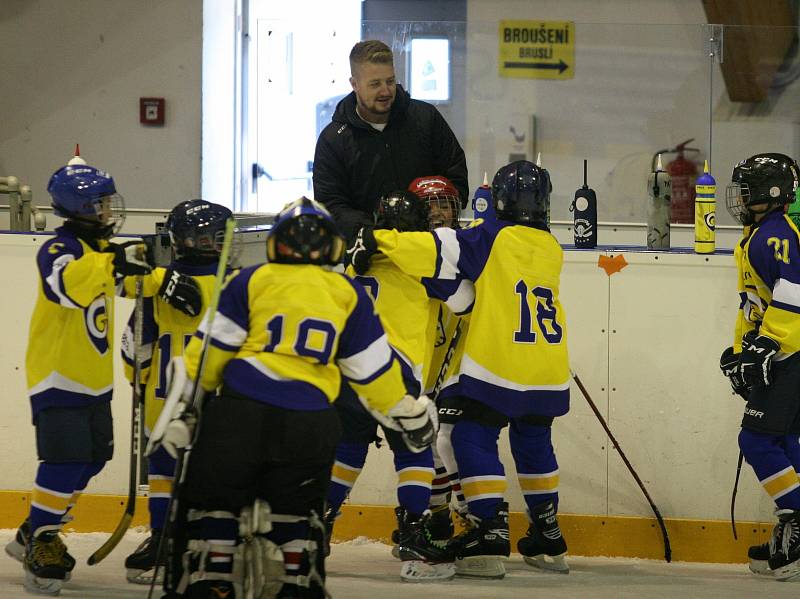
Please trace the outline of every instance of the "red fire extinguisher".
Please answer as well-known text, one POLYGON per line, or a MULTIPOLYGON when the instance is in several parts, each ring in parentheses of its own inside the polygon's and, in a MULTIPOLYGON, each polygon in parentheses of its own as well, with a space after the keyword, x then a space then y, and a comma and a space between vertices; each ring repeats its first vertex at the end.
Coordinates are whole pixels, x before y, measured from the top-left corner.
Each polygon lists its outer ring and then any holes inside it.
POLYGON ((667 164, 666 171, 671 175, 672 189, 670 208, 670 223, 694 224, 695 181, 698 173, 698 168, 695 162, 686 158, 685 153, 691 152, 700 153, 699 149, 686 146, 695 139, 691 138, 679 144, 675 148, 662 150, 656 153, 653 160, 655 165, 655 157, 660 153, 677 153, 676 158, 667 164))

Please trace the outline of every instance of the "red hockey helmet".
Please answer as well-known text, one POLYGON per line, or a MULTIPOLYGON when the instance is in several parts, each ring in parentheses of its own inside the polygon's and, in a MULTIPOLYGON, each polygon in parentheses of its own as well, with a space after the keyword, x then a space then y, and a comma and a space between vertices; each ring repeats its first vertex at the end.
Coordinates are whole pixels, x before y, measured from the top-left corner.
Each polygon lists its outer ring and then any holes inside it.
POLYGON ((442 227, 458 228, 458 219, 460 211, 460 204, 459 193, 450 180, 443 176, 437 175, 416 178, 407 189, 414 193, 428 204, 430 229, 442 227))

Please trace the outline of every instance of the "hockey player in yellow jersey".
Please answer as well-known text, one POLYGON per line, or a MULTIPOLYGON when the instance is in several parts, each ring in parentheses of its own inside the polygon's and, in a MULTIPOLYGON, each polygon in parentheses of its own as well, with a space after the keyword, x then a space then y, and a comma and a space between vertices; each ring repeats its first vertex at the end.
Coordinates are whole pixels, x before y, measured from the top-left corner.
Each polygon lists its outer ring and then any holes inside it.
POLYGON ((784 213, 785 206, 795 201, 800 178, 798 164, 788 156, 776 153, 763 153, 744 160, 733 169, 732 181, 726 191, 726 204, 730 213, 746 227, 745 233, 735 252, 738 270, 740 303, 732 345, 722 353, 720 365, 735 391, 747 401, 738 438, 742 454, 773 501, 778 519, 770 542, 749 548, 750 570, 780 580, 800 580, 800 441, 800 396, 800 293, 800 233, 791 218, 784 213))
MULTIPOLYGON (((210 328, 208 314, 184 353, 187 371, 208 393, 220 388, 219 395, 206 399, 198 434, 189 459, 186 482, 186 524, 173 540, 172 572, 164 579, 174 597, 235 597, 239 583, 233 574, 233 554, 241 550, 239 531, 250 520, 243 509, 268 502, 267 524, 246 540, 249 547, 281 548, 284 576, 278 598, 324 597, 323 509, 341 426, 331 403, 338 397, 343 376, 381 421, 401 431, 410 450, 425 451, 435 436, 426 398, 418 400, 407 394, 398 360, 391 348, 368 293, 356 282, 327 268, 340 263, 344 242, 327 210, 315 201, 302 198, 286 206, 277 217, 267 241, 268 264, 241 269, 224 287, 210 328), (208 335, 209 342, 202 372, 198 372, 202 341, 208 335), (190 584, 180 589, 180 580, 190 584)), ((191 420, 179 405, 161 440, 165 448, 173 452, 190 440, 191 420)), ((266 562, 259 562, 257 569, 267 568, 266 562)))
MULTIPOLYGON (((202 315, 201 306, 208 306, 213 289, 226 221, 233 215, 227 207, 199 199, 181 202, 171 211, 166 223, 174 259, 167 268, 155 268, 150 276, 153 286, 161 287, 166 279, 171 284, 173 297, 170 302, 159 296, 145 298, 143 305, 142 347, 138 349, 142 358, 140 385, 144 385, 144 432, 148 437, 161 412, 167 392, 167 366, 172 359, 183 354, 184 348, 197 329, 202 315), (183 306, 176 306, 179 298, 183 306)), ((156 562, 156 552, 166 519, 166 514, 174 478, 175 460, 162 447, 148 457, 148 500, 151 534, 125 561, 128 581, 139 584, 150 584, 156 562)), ((127 378, 132 382, 134 359, 134 316, 132 315, 122 339, 122 352, 127 378)))
POLYGON ((499 558, 509 554, 505 472, 498 456, 497 441, 500 430, 510 423, 509 439, 530 518, 528 533, 517 545, 528 564, 567 573, 566 545, 557 523, 559 470, 551 442, 552 419, 567 413, 569 406, 569 373, 565 315, 558 298, 563 251, 549 231, 550 178, 546 170, 527 161, 517 161, 497 170, 491 189, 497 220, 459 231, 436 229, 433 234, 361 231, 347 255, 358 272, 368 267, 370 255, 378 250, 410 275, 446 278, 462 275, 475 283, 476 298, 459 370, 460 396, 452 398, 448 406, 461 416, 452 429, 451 440, 471 518, 477 525, 449 543, 456 556, 457 572, 473 576, 502 577, 505 571, 499 558))
MULTIPOLYGON (((440 301, 445 301, 454 312, 462 312, 471 306, 474 295, 471 282, 463 280, 441 281, 408 276, 386 258, 377 256, 367 273, 355 277, 369 292, 375 302, 378 313, 403 370, 403 377, 410 394, 419 396, 426 375, 425 368, 429 362, 435 334, 440 301)), ((433 452, 430 448, 421 453, 408 450, 397 432, 384 427, 384 434, 393 453, 398 482, 396 511, 398 527, 393 536, 396 547, 394 552, 403 562, 401 578, 415 581, 448 579, 454 576, 454 568, 449 554, 431 542, 428 509, 434 472, 433 452)), ((369 447, 376 438, 378 423, 362 406, 348 385, 344 385, 336 404, 343 427, 342 441, 338 445, 328 497, 326 520, 330 533, 334 518, 365 464, 369 447)), ((400 190, 389 193, 380 199, 374 216, 376 229, 392 229, 400 231, 425 231, 429 229, 429 206, 413 192, 400 190)))
POLYGON ((11 556, 23 561, 25 572, 25 589, 35 593, 57 595, 75 564, 58 535, 67 513, 89 481, 113 455, 113 434, 110 404, 113 384, 112 353, 114 296, 126 275, 145 275, 152 269, 145 259, 142 240, 116 244, 107 241, 121 226, 124 219, 124 204, 109 173, 85 164, 67 165, 53 173, 48 185, 55 213, 66 220, 41 247, 37 255, 39 278, 38 295, 31 320, 26 361, 27 383, 36 435, 39 464, 28 517, 6 550, 11 556))

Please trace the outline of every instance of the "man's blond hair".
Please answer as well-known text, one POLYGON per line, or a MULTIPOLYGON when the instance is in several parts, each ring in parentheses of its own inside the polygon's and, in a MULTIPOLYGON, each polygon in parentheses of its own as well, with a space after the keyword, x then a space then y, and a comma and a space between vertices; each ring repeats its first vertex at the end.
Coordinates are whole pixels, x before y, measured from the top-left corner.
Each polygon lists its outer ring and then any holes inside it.
POLYGON ((353 47, 349 56, 351 75, 355 76, 356 67, 367 62, 375 64, 386 64, 393 65, 393 54, 391 49, 384 42, 377 40, 367 40, 356 43, 353 47))

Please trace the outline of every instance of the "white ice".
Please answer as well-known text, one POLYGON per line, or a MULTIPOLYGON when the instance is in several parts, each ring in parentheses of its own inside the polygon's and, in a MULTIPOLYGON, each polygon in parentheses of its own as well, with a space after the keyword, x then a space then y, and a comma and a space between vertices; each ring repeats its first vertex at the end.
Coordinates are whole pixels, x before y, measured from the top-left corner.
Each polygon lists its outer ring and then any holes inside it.
MULTIPOLYGON (((543 573, 530 568, 514 553, 506 563, 507 575, 502 581, 483 581, 459 579, 444 583, 412 584, 400 582, 399 562, 392 558, 388 546, 362 539, 349 542, 334 544, 328 564, 328 588, 336 599, 381 599, 429 597, 471 599, 521 599, 527 597, 541 597, 545 599, 576 598, 620 599, 701 598, 731 599, 760 596, 765 598, 800 597, 800 583, 784 583, 756 578, 742 565, 672 563, 634 559, 569 557, 570 574, 543 573)), ((102 533, 66 534, 65 541, 78 563, 72 579, 61 591, 61 597, 80 599, 142 599, 147 596, 147 588, 125 582, 123 565, 124 557, 136 548, 146 534, 132 531, 108 558, 95 567, 85 566, 85 560, 108 536, 102 533)), ((2 553, 0 557, 0 599, 32 598, 22 587, 22 565, 2 553)), ((14 531, 0 529, 0 543, 3 547, 13 537, 14 531)))

